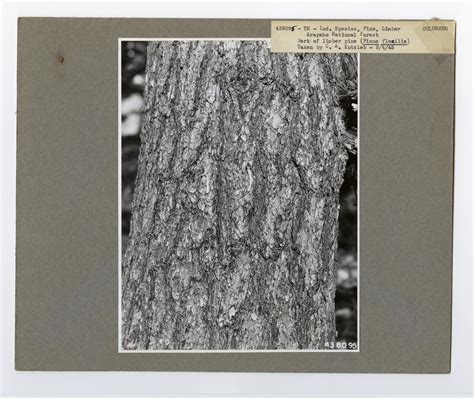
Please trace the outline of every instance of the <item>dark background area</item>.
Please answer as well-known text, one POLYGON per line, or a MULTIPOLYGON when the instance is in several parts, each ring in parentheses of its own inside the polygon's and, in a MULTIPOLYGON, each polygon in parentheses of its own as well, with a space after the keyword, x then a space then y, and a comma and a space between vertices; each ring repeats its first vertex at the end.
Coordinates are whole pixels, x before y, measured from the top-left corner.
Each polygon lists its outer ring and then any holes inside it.
MULTIPOLYGON (((122 253, 126 248, 129 234, 133 192, 137 171, 140 140, 139 135, 140 129, 141 111, 143 103, 143 91, 145 86, 146 42, 121 41, 121 62, 122 74, 121 79, 122 101, 121 107, 122 183, 122 253)), ((357 342, 357 289, 358 285, 357 270, 357 197, 356 193, 357 181, 357 155, 349 154, 344 181, 341 189, 337 262, 336 315, 337 341, 342 342, 357 342)), ((341 105, 346 110, 346 127, 357 133, 357 114, 352 107, 354 95, 350 98, 342 98, 341 105)))

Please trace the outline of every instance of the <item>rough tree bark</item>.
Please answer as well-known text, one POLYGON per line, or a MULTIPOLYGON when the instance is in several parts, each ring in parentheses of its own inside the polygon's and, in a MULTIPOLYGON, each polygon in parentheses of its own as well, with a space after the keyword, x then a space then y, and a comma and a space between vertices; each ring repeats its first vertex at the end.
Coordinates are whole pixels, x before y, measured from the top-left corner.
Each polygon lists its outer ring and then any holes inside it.
POLYGON ((335 256, 337 247, 339 191, 343 178, 346 156, 343 137, 345 129, 335 82, 342 75, 341 55, 294 54, 271 54, 265 41, 189 42, 151 42, 148 47, 144 116, 130 236, 122 267, 122 345, 124 349, 320 349, 327 342, 335 342, 335 256))

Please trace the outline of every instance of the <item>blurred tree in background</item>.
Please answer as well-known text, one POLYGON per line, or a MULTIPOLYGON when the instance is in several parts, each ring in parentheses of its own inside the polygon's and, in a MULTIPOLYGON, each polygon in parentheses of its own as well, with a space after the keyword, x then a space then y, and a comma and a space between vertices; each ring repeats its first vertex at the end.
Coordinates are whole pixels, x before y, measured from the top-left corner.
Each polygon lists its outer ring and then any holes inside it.
POLYGON ((121 93, 122 97, 121 112, 122 126, 121 124, 122 167, 122 249, 125 250, 130 227, 131 207, 137 170, 140 141, 139 133, 141 122, 141 110, 143 103, 143 92, 145 85, 145 76, 146 54, 147 42, 141 42, 121 41, 121 68, 122 72, 121 81, 121 93))

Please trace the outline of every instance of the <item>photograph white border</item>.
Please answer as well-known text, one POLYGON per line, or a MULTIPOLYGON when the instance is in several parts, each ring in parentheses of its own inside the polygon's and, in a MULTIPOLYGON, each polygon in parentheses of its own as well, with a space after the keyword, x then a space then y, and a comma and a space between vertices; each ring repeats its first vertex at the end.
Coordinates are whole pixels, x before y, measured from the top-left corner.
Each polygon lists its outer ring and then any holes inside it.
POLYGON ((138 41, 142 42, 161 41, 265 41, 270 49, 271 38, 156 38, 134 37, 122 37, 118 39, 118 99, 118 114, 117 118, 118 122, 118 233, 118 347, 118 353, 132 354, 135 353, 171 353, 192 354, 205 353, 209 354, 218 353, 230 353, 234 354, 247 353, 300 353, 306 352, 315 353, 360 353, 360 231, 360 158, 360 82, 360 53, 357 53, 358 92, 357 133, 357 250, 357 349, 301 349, 297 350, 293 349, 257 349, 251 350, 247 349, 207 350, 200 349, 182 350, 127 350, 122 348, 122 337, 121 333, 122 325, 122 260, 123 256, 122 249, 122 150, 122 136, 121 132, 122 128, 121 112, 122 98, 122 73, 121 62, 122 58, 121 45, 123 41, 138 41))

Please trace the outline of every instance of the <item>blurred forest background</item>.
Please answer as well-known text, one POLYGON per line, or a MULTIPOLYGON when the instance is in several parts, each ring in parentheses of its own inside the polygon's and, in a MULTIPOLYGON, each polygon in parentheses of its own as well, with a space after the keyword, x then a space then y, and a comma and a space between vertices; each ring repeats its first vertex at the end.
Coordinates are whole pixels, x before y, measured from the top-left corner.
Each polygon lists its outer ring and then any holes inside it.
MULTIPOLYGON (((129 234, 133 193, 137 171, 140 140, 141 111, 143 103, 143 93, 145 85, 146 42, 130 41, 121 41, 121 67, 122 71, 121 84, 122 96, 121 113, 122 177, 122 252, 126 249, 129 234)), ((337 260, 336 319, 337 341, 344 342, 357 342, 357 290, 358 286, 357 275, 357 199, 354 190, 354 173, 357 173, 357 156, 350 155, 344 182, 341 188, 341 205, 339 219, 339 234, 337 260)), ((349 103, 346 124, 348 128, 357 129, 357 115, 350 110, 351 103, 349 103)))

